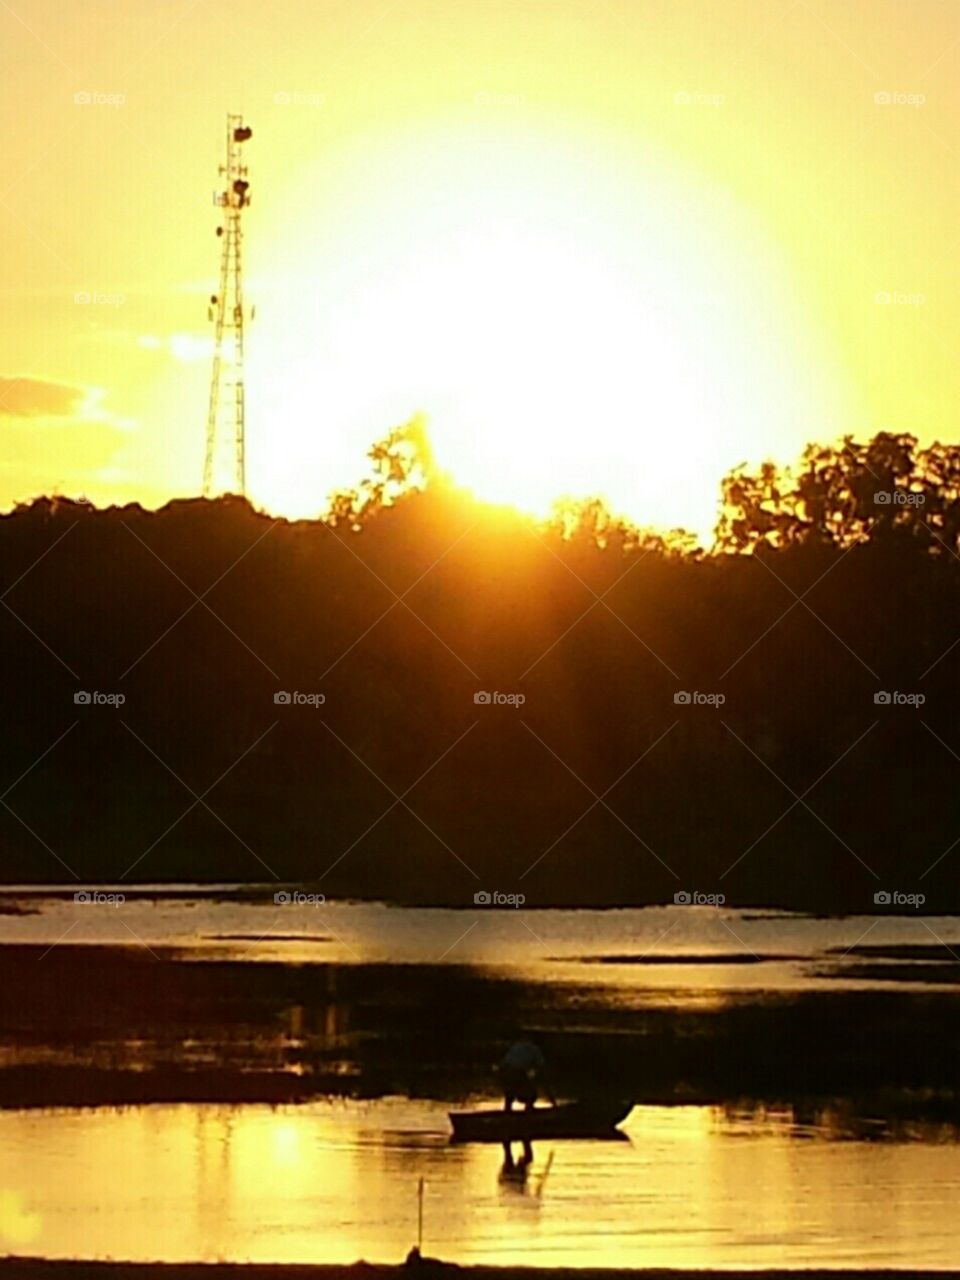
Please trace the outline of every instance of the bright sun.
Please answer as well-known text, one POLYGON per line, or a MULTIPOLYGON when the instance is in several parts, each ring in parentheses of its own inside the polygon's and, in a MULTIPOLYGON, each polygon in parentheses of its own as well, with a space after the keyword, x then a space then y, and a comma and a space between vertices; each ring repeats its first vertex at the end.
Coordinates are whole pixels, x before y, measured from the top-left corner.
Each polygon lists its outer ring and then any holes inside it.
POLYGON ((708 532, 714 521, 720 476, 739 460, 797 451, 808 438, 830 435, 844 425, 844 408, 809 318, 797 311, 780 256, 725 193, 677 172, 655 153, 640 156, 493 121, 410 137, 342 164, 299 187, 298 214, 270 227, 277 249, 258 282, 258 327, 250 341, 250 469, 254 499, 286 515, 315 515, 330 489, 356 481, 368 445, 420 409, 426 413, 439 463, 479 496, 543 513, 557 496, 598 494, 639 522, 708 532))

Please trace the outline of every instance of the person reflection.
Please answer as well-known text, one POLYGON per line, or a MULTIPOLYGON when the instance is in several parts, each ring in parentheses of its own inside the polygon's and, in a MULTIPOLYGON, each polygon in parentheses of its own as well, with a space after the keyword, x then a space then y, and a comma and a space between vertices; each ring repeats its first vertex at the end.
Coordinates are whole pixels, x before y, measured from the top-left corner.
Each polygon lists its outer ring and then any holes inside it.
POLYGON ((513 1152, 513 1144, 509 1142, 503 1142, 503 1153, 504 1157, 498 1180, 501 1184, 521 1191, 525 1191, 529 1168, 534 1158, 532 1143, 529 1139, 524 1139, 520 1145, 522 1149, 519 1158, 515 1159, 513 1152))

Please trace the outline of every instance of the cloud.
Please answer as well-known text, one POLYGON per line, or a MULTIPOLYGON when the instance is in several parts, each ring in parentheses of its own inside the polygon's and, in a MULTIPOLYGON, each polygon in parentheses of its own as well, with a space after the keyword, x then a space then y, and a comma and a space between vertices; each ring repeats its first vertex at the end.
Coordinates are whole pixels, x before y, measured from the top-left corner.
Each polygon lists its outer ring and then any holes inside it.
POLYGON ((78 412, 85 404, 89 394, 86 389, 62 383, 29 377, 0 377, 0 414, 20 418, 51 417, 69 417, 78 412))
POLYGON ((200 360, 209 360, 212 356, 214 348, 213 338, 202 337, 187 333, 175 333, 164 338, 153 335, 143 335, 138 338, 138 345, 143 349, 165 351, 176 359, 185 362, 192 362, 200 360))
POLYGON ((35 377, 0 375, 0 503, 5 509, 15 502, 28 500, 38 495, 60 493, 98 495, 103 489, 99 476, 114 463, 127 433, 136 425, 105 408, 103 388, 76 386, 35 377))

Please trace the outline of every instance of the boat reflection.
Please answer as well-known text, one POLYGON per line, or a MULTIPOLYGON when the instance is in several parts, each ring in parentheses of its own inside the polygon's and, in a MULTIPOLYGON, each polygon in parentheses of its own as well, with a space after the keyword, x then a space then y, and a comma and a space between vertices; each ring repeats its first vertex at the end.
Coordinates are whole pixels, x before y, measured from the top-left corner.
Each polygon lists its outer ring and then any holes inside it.
POLYGON ((790 1107, 639 1107, 629 1119, 624 1141, 540 1141, 512 1145, 449 1145, 445 1103, 394 1098, 377 1101, 335 1100, 298 1106, 172 1105, 0 1113, 0 1250, 56 1258, 108 1256, 157 1261, 398 1262, 417 1238, 418 1186, 424 1180, 424 1250, 452 1261, 606 1267, 870 1267, 949 1268, 960 1246, 960 1135, 888 1127, 886 1142, 858 1137, 841 1110, 796 1114, 790 1107))

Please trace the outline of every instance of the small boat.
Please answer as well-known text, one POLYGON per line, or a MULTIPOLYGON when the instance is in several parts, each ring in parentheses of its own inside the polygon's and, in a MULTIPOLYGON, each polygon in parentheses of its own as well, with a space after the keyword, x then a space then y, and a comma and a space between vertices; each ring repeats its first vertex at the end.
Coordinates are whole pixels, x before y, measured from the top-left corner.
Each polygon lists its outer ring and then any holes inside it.
POLYGON ((449 1113, 454 1142, 492 1142, 499 1143, 540 1139, 593 1138, 623 1136, 616 1133, 617 1127, 630 1113, 634 1104, 620 1100, 609 1102, 591 1100, 537 1108, 531 1110, 517 1109, 507 1111, 502 1108, 449 1113))

